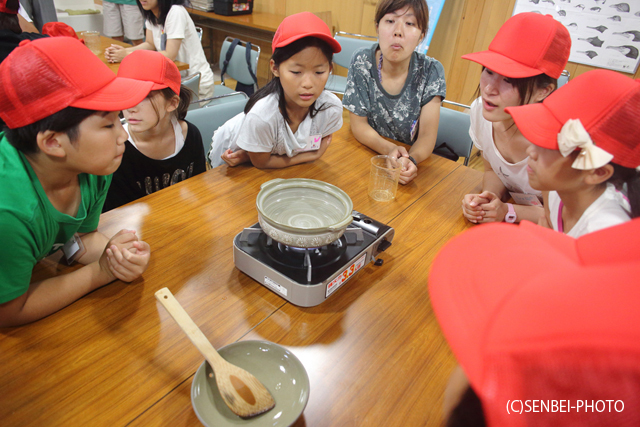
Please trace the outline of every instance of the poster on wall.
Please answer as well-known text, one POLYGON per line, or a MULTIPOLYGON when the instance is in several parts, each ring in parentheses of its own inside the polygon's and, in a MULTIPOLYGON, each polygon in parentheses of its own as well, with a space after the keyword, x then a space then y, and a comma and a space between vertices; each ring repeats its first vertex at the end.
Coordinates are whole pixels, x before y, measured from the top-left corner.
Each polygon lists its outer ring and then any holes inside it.
POLYGON ((640 0, 517 0, 514 9, 514 15, 523 12, 535 12, 550 15, 564 24, 571 34, 572 45, 569 61, 582 64, 635 74, 639 61, 640 37, 640 0))
POLYGON ((420 44, 416 49, 416 51, 426 54, 428 50, 431 40, 444 5, 445 0, 425 0, 427 3, 429 15, 428 30, 427 34, 423 40, 420 44))

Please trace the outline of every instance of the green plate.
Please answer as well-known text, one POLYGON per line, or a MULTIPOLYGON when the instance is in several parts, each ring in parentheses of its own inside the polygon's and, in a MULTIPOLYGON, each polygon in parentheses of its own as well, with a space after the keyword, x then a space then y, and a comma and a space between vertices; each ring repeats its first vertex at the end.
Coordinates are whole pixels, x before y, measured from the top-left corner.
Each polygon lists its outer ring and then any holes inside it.
POLYGON ((218 389, 212 369, 206 361, 199 367, 192 382, 191 395, 192 405, 197 416, 204 425, 209 427, 242 426, 260 427, 265 426, 289 426, 297 420, 306 406, 309 395, 309 380, 307 372, 298 358, 285 348, 267 341, 239 341, 219 349, 220 355, 228 361, 248 371, 264 384, 275 400, 275 407, 263 414, 247 419, 243 419, 232 412, 223 401, 218 389))

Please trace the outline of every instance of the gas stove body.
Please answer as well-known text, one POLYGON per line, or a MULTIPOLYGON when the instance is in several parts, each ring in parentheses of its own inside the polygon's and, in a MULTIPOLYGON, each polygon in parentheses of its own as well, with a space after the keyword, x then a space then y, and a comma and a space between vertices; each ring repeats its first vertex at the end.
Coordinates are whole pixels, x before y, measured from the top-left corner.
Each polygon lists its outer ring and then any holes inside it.
POLYGON ((319 248, 297 248, 286 246, 273 240, 263 232, 258 223, 245 229, 234 238, 234 263, 237 268, 288 301, 298 306, 308 307, 320 304, 337 291, 361 269, 372 261, 381 266, 382 260, 376 260, 377 255, 389 247, 394 236, 394 229, 353 210, 353 220, 341 238, 330 244, 319 248))

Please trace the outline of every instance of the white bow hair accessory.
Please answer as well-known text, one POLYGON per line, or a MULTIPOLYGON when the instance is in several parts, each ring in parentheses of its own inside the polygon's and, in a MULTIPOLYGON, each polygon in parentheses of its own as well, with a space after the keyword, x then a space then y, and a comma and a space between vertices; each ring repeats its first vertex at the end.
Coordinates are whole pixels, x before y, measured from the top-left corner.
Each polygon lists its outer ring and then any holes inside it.
POLYGON ((569 119, 563 126, 557 138, 558 142, 559 150, 564 157, 566 157, 579 147, 581 150, 578 156, 571 166, 575 169, 584 170, 592 170, 603 166, 607 164, 612 160, 614 156, 594 144, 590 136, 579 119, 569 119))

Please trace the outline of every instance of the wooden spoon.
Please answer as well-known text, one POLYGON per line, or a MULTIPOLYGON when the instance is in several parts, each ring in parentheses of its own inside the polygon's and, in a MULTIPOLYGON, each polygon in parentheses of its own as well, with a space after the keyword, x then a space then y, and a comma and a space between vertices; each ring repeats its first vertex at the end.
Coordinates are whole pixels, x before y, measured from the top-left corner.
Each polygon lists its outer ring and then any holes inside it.
POLYGON ((173 295, 168 288, 163 288, 155 293, 156 298, 164 307, 204 357, 213 369, 220 394, 227 405, 234 413, 244 418, 253 417, 271 409, 276 405, 270 393, 260 381, 247 371, 232 364, 223 359, 173 295))

